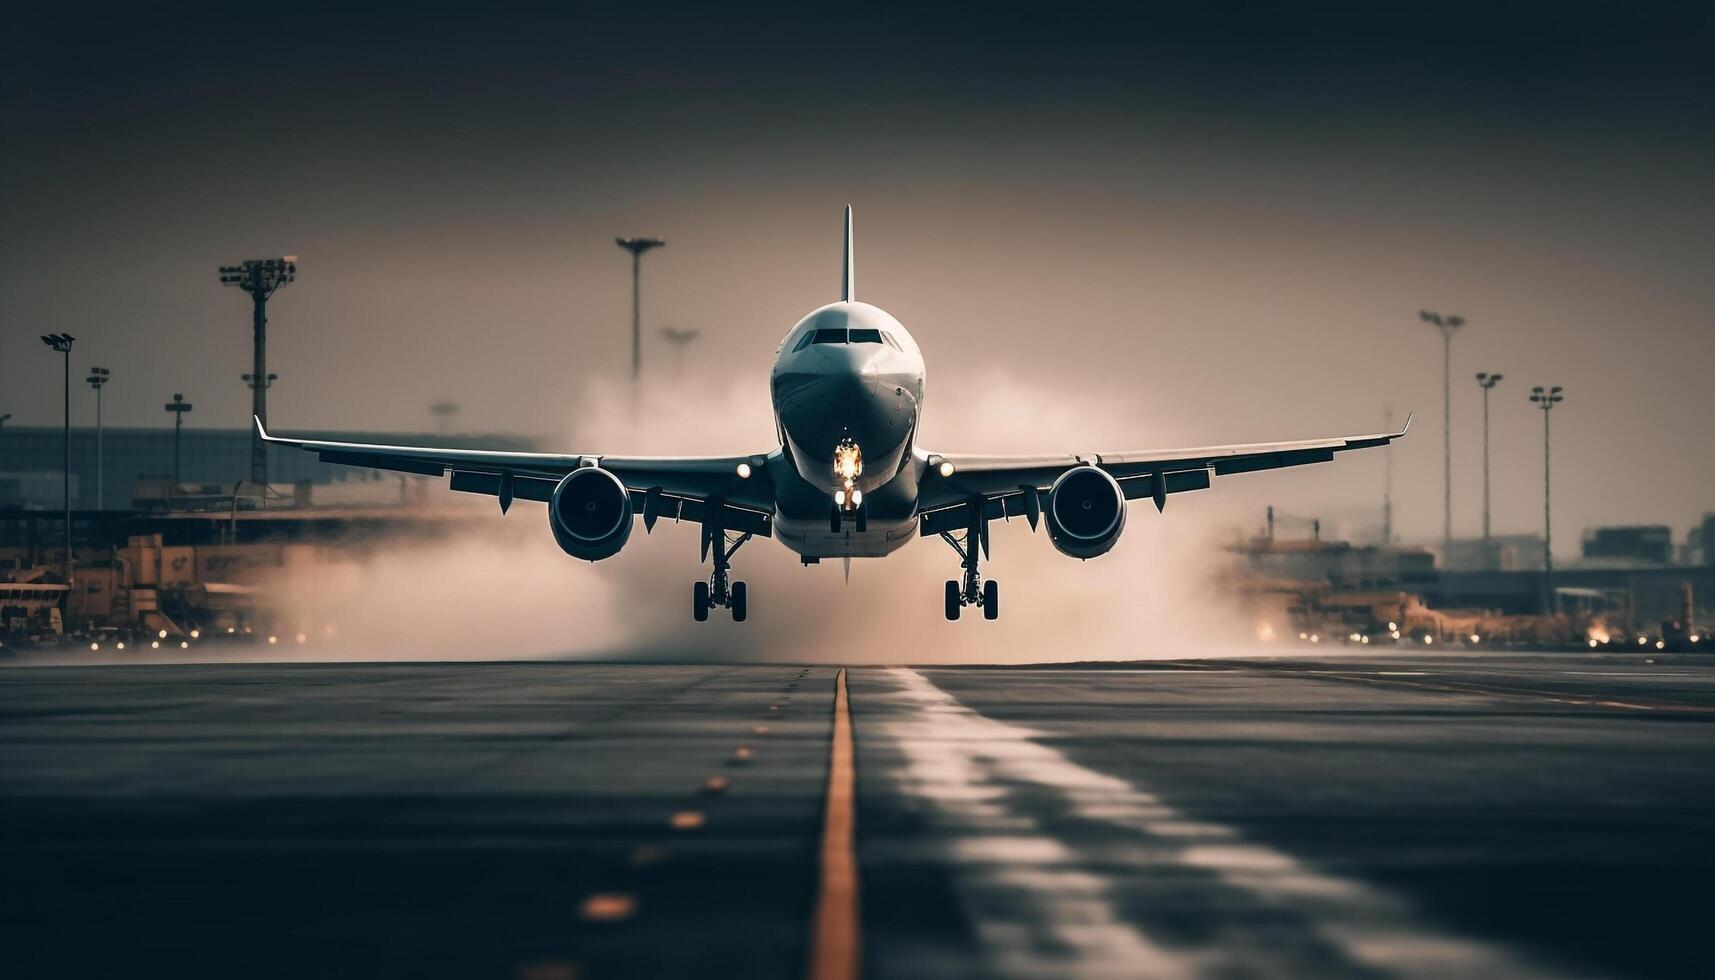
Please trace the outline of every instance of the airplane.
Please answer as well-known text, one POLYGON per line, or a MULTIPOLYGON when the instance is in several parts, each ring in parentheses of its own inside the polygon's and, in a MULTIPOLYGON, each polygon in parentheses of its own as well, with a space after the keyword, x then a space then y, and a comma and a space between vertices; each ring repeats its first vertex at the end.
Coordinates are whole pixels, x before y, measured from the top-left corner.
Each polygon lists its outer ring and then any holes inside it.
POLYGON ((925 450, 916 444, 925 390, 925 358, 911 334, 890 313, 856 298, 851 209, 846 207, 840 299, 810 312, 788 331, 776 352, 770 378, 777 445, 751 455, 670 457, 480 451, 304 440, 273 436, 255 419, 261 441, 316 453, 322 461, 438 477, 450 474, 450 490, 496 496, 503 515, 516 498, 548 503, 549 530, 566 554, 593 562, 615 556, 627 542, 638 515, 648 534, 661 518, 700 524, 700 563, 712 560, 711 576, 693 586, 693 618, 703 622, 717 606, 741 623, 748 615, 747 583, 731 580, 731 558, 752 537, 775 538, 808 565, 821 559, 884 558, 917 537, 939 536, 959 555, 963 576, 944 585, 945 616, 957 621, 964 606, 977 606, 988 621, 999 616, 998 584, 980 574, 980 561, 989 555, 989 522, 1023 516, 1033 531, 1043 524, 1054 549, 1084 561, 1111 551, 1125 527, 1127 501, 1147 497, 1162 511, 1169 495, 1209 488, 1213 477, 1328 461, 1341 451, 1384 446, 1407 433, 1411 417, 1398 432, 1310 440, 1179 449, 1023 456, 959 454, 925 450))

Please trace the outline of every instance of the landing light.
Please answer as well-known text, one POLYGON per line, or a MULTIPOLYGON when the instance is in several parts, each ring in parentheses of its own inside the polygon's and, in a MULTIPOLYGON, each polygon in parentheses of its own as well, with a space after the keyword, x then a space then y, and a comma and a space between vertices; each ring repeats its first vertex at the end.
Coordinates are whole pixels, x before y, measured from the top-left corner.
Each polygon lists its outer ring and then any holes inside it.
POLYGON ((834 493, 834 499, 837 506, 844 507, 846 497, 844 489, 836 489, 834 493))
POLYGON ((737 476, 741 479, 749 479, 752 474, 752 467, 746 462, 742 462, 737 465, 736 470, 737 476))
POLYGON ((861 490, 854 489, 851 494, 851 501, 854 507, 861 504, 863 496, 861 490))
POLYGON ((938 468, 939 473, 942 478, 949 478, 953 476, 955 471, 954 465, 946 461, 942 461, 938 468))

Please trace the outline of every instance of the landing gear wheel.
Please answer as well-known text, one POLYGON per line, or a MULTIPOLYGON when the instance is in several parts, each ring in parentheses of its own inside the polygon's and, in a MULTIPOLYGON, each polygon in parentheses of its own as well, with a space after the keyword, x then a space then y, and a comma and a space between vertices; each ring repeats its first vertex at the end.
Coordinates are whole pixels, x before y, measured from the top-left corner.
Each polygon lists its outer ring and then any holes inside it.
POLYGON ((830 532, 836 535, 840 534, 842 530, 842 514, 839 505, 834 504, 830 506, 830 532))
POLYGON ((709 584, 704 581, 699 581, 694 584, 693 597, 693 616, 695 621, 703 622, 708 619, 710 608, 710 595, 709 584))
POLYGON ((958 581, 948 580, 945 584, 945 614, 948 621, 957 621, 960 617, 962 598, 958 581))
POLYGON ((729 605, 733 622, 744 622, 747 616, 747 584, 741 581, 731 584, 729 605))
POLYGON ((998 618, 998 587, 995 580, 991 579, 983 584, 983 601, 982 606, 984 619, 992 621, 998 618))
POLYGON ((856 510, 854 516, 855 530, 861 534, 867 532, 867 505, 860 504, 856 510))

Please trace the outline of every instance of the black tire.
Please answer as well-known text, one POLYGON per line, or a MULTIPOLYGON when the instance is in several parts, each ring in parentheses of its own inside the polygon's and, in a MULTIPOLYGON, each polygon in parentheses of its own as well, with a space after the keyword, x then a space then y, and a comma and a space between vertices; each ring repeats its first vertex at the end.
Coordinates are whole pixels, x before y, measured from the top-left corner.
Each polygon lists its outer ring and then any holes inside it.
POLYGON ((693 616, 695 621, 703 622, 708 619, 710 607, 709 600, 710 592, 708 582, 699 581, 694 585, 693 596, 693 616))
POLYGON ((744 622, 747 616, 747 584, 741 581, 732 584, 730 588, 730 610, 734 622, 744 622))
POLYGON ((854 516, 855 529, 859 534, 867 532, 867 505, 860 505, 856 510, 854 516))
POLYGON ((836 504, 832 504, 830 510, 830 532, 836 535, 840 534, 842 530, 842 516, 840 507, 836 504))
POLYGON ((962 603, 959 583, 949 579, 945 584, 945 616, 950 621, 957 621, 960 617, 962 603))
POLYGON ((990 579, 983 584, 983 615, 986 620, 992 621, 998 618, 998 585, 994 580, 990 579))

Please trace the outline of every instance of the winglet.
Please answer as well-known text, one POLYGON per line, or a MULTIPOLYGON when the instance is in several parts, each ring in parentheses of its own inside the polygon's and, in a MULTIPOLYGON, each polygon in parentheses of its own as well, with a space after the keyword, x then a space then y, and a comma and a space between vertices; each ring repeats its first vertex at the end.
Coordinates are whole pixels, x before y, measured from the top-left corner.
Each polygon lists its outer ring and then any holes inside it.
POLYGON ((253 414, 253 423, 258 437, 265 442, 270 441, 270 437, 266 431, 264 425, 259 416, 253 414))
POLYGON ((1395 438, 1400 438, 1406 435, 1409 429, 1414 413, 1413 411, 1408 411, 1407 417, 1400 431, 1392 436, 1395 438))
POLYGON ((848 204, 845 209, 844 218, 844 250, 842 270, 841 302, 855 302, 855 271, 853 249, 852 207, 848 204))

